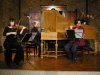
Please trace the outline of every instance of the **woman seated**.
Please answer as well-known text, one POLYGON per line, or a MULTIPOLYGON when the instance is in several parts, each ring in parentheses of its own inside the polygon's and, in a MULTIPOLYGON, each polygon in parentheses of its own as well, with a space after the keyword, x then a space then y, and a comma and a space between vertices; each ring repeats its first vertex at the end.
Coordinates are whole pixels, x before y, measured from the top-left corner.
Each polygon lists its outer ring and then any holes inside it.
POLYGON ((17 36, 18 34, 22 34, 23 30, 27 27, 23 27, 21 31, 19 32, 21 33, 17 33, 17 28, 15 27, 16 25, 15 20, 12 18, 11 18, 9 23, 8 26, 6 26, 4 30, 3 35, 7 37, 6 38, 4 42, 4 46, 5 50, 4 52, 6 52, 4 54, 5 58, 5 62, 7 65, 11 65, 13 63, 17 65, 19 65, 23 60, 24 62, 24 53, 23 49, 20 44, 19 44, 17 40, 17 36), (16 49, 15 53, 16 52, 15 54, 14 61, 12 59, 12 49, 16 49))
MULTIPOLYGON (((84 41, 83 37, 81 38, 76 38, 72 39, 68 38, 68 42, 67 43, 65 46, 65 50, 67 53, 67 55, 68 57, 71 62, 75 62, 77 55, 77 48, 80 47, 81 47, 85 45, 85 41, 84 41)), ((74 26, 66 29, 73 29, 75 32, 75 29, 79 29, 83 30, 83 36, 84 34, 84 29, 81 25, 81 21, 79 20, 78 20, 75 22, 75 26, 74 26)))

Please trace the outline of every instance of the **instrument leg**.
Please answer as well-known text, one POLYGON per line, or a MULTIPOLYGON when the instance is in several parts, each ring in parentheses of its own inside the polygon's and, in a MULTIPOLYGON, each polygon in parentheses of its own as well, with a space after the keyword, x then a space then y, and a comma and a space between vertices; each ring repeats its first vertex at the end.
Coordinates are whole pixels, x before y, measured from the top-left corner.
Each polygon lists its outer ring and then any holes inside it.
POLYGON ((58 41, 56 40, 55 48, 55 52, 56 58, 56 60, 58 56, 57 52, 58 48, 58 41))

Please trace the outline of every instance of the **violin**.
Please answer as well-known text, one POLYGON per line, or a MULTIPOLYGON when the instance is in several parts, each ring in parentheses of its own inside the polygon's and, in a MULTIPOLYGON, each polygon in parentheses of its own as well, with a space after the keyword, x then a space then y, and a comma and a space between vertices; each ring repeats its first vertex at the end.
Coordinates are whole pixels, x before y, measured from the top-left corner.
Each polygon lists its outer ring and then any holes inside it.
POLYGON ((18 26, 17 24, 12 27, 15 29, 22 30, 24 26, 26 28, 25 26, 19 25, 18 26))

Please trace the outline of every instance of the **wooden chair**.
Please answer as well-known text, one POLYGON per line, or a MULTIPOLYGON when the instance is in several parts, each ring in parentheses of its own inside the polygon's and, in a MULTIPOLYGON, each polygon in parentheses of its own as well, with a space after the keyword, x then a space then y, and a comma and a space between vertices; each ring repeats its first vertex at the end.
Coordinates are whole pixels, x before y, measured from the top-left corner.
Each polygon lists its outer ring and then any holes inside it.
POLYGON ((27 58, 29 54, 30 56, 30 49, 33 48, 34 50, 34 56, 36 56, 38 52, 38 47, 36 43, 27 43, 25 49, 26 47, 26 52, 27 58))
POLYGON ((77 59, 79 54, 81 56, 79 56, 81 60, 81 61, 82 63, 85 58, 86 58, 88 60, 91 53, 92 50, 93 52, 93 50, 90 46, 86 45, 84 46, 78 47, 77 52, 77 59), (85 54, 89 55, 86 57, 85 57, 86 55, 85 54))

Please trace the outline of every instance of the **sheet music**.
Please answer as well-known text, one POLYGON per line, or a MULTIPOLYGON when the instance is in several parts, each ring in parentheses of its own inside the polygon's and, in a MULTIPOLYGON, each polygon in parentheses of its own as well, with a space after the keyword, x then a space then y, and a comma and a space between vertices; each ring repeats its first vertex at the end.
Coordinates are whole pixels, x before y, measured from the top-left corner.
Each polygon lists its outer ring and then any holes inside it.
POLYGON ((31 37, 30 37, 28 41, 33 41, 37 33, 38 32, 33 32, 31 37))
POLYGON ((84 38, 84 34, 83 36, 84 32, 83 34, 83 29, 75 29, 75 38, 84 38))

